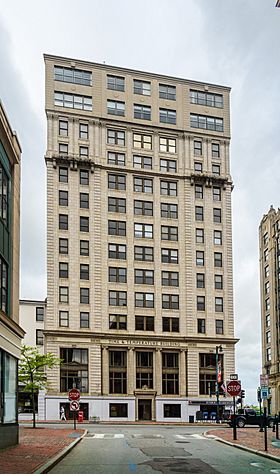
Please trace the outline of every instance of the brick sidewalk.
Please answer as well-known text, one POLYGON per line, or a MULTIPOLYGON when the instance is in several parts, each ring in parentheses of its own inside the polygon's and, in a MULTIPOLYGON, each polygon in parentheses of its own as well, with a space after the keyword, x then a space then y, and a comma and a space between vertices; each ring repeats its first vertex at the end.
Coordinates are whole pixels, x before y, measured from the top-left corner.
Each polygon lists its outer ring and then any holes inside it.
POLYGON ((52 429, 40 427, 35 429, 24 427, 20 427, 20 442, 17 446, 0 450, 0 470, 1 474, 30 474, 47 462, 75 440, 76 438, 76 434, 81 436, 84 432, 84 430, 79 429, 75 431, 72 429, 52 429))
MULTIPOLYGON (((264 433, 259 432, 259 428, 245 428, 237 428, 237 439, 235 442, 233 439, 233 429, 231 428, 222 429, 207 431, 207 435, 213 435, 235 444, 244 446, 255 450, 260 451, 265 453, 264 448, 264 433)), ((267 429, 268 437, 268 449, 267 453, 271 455, 279 457, 280 461, 280 440, 276 440, 276 433, 273 433, 271 429, 267 429), (279 448, 273 444, 278 444, 279 448)))

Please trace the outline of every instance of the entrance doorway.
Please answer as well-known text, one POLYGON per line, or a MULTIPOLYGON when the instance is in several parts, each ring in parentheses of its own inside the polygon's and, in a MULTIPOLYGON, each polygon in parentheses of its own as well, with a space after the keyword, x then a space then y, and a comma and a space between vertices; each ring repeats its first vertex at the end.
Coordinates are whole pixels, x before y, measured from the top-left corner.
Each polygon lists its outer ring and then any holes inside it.
POLYGON ((139 399, 138 402, 138 420, 147 421, 151 420, 152 418, 152 400, 150 399, 139 399))

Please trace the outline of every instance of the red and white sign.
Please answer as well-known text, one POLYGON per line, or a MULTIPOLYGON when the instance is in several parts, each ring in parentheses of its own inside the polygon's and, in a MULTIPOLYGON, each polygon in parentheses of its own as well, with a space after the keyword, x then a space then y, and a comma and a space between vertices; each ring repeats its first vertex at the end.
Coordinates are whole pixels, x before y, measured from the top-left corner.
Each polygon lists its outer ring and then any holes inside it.
POLYGON ((269 385, 269 375, 265 374, 266 375, 260 375, 260 386, 263 387, 268 387, 269 385))
POLYGON ((78 401, 80 398, 80 391, 78 389, 74 388, 72 388, 68 393, 68 399, 71 401, 78 401))
POLYGON ((227 393, 232 396, 235 397, 235 396, 239 396, 241 392, 241 385, 240 381, 234 380, 227 382, 227 393))
POLYGON ((73 400, 73 401, 70 402, 70 411, 78 411, 80 406, 78 401, 73 400))

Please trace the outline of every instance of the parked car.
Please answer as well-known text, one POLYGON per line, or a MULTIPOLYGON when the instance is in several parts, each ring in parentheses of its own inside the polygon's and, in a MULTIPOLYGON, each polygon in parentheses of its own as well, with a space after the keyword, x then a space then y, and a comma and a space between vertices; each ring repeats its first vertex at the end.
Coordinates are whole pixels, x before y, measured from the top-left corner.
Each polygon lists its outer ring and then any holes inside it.
MULTIPOLYGON (((263 423, 263 415, 257 414, 257 412, 253 409, 248 408, 244 408, 242 409, 238 409, 237 413, 235 414, 236 424, 237 427, 242 428, 246 426, 244 425, 254 425, 261 426, 263 423)), ((268 415, 267 418, 266 422, 267 426, 272 428, 275 420, 275 417, 268 415)), ((230 426, 233 426, 234 415, 232 413, 229 418, 228 422, 230 426)))

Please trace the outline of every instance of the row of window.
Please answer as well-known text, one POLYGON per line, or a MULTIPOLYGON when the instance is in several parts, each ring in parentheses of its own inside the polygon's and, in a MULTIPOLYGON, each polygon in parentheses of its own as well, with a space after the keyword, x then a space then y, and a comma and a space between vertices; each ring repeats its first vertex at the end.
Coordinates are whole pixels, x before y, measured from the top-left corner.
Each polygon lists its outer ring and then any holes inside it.
MULTIPOLYGON (((57 81, 72 83, 81 85, 92 86, 92 72, 78 69, 54 66, 54 79, 57 81)), ((223 95, 215 93, 191 89, 190 92, 190 102, 193 104, 204 105, 210 107, 223 108, 223 95)), ((107 74, 107 89, 124 92, 125 90, 125 77, 107 74)), ((151 82, 137 79, 133 79, 133 92, 138 95, 151 96, 151 82)), ((176 87, 177 86, 159 83, 159 88, 158 90, 159 98, 169 100, 176 100, 176 87)))

